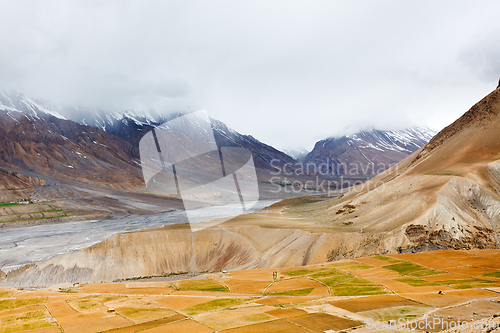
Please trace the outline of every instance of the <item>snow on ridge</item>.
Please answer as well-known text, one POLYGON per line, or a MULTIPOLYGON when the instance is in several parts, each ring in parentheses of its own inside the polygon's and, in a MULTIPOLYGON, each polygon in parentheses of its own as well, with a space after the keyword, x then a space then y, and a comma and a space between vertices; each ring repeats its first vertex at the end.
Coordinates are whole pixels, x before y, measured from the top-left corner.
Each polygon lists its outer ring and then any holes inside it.
POLYGON ((411 152, 425 144, 438 132, 426 127, 413 127, 411 128, 392 130, 387 130, 383 131, 374 129, 336 138, 332 137, 318 142, 323 147, 329 143, 345 138, 348 145, 355 146, 360 149, 372 149, 380 151, 384 151, 411 152))
POLYGON ((67 119, 61 115, 57 107, 54 106, 48 102, 40 100, 36 100, 24 94, 16 92, 7 93, 6 91, 2 90, 0 93, 0 110, 12 111, 24 113, 27 113, 36 118, 40 118, 40 113, 50 115, 60 119, 67 119))
POLYGON ((5 104, 0 104, 0 110, 5 111, 21 112, 21 111, 13 107, 4 105, 5 104))
POLYGON ((437 133, 429 128, 414 127, 416 128, 412 128, 401 130, 385 131, 386 136, 393 140, 393 141, 398 142, 405 145, 409 145, 414 144, 415 141, 423 141, 427 142, 437 133))
MULTIPOLYGON (((0 110, 24 113, 36 118, 41 117, 44 113, 60 119, 69 119, 86 126, 90 126, 99 128, 105 131, 119 123, 125 124, 123 120, 129 120, 135 123, 139 127, 156 125, 169 119, 183 114, 178 112, 167 115, 152 109, 136 110, 106 110, 94 108, 88 108, 80 106, 67 106, 63 107, 57 106, 47 101, 32 98, 24 94, 15 91, 9 92, 4 90, 0 90, 0 110), (65 117, 61 114, 71 115, 69 117, 65 117)), ((245 140, 245 136, 230 128, 222 122, 211 118, 211 124, 212 128, 231 140, 238 139, 245 140)))
POLYGON ((51 105, 47 101, 47 104, 43 105, 27 96, 23 96, 27 102, 34 106, 40 111, 44 113, 48 114, 60 119, 67 120, 64 116, 59 113, 59 111, 55 110, 55 107, 51 105))

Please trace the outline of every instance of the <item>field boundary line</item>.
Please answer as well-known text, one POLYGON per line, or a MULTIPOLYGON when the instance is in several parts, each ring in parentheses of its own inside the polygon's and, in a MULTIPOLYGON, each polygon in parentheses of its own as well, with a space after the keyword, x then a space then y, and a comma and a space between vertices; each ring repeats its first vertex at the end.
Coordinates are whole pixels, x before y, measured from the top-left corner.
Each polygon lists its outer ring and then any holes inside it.
POLYGON ((62 332, 64 333, 64 330, 56 318, 52 313, 50 309, 49 309, 45 303, 43 304, 44 306, 52 317, 53 317, 57 325, 61 331, 62 332))

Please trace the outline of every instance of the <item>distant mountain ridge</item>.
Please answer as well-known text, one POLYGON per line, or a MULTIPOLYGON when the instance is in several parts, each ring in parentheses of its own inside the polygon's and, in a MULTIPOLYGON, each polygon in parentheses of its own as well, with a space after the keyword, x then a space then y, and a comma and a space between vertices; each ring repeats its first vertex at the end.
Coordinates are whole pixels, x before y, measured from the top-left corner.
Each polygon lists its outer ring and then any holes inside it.
POLYGON ((341 199, 330 199, 327 213, 332 217, 330 221, 334 226, 344 226, 367 233, 374 232, 384 232, 391 238, 379 243, 390 244, 393 248, 386 251, 412 252, 433 249, 472 249, 499 248, 500 234, 500 89, 497 88, 474 105, 457 120, 442 130, 417 152, 397 166, 346 193, 341 199), (349 212, 342 208, 351 207, 349 212))
MULTIPOLYGON (((138 143, 144 134, 154 127, 183 114, 180 112, 164 115, 155 111, 136 111, 132 110, 118 111, 108 111, 101 109, 86 108, 70 106, 62 107, 49 102, 36 99, 15 91, 0 91, 0 111, 20 112, 38 119, 49 115, 62 120, 70 119, 80 125, 94 127, 118 137, 129 143, 130 147, 125 148, 132 159, 139 159, 138 143)), ((265 170, 274 170, 271 161, 276 160, 275 165, 281 165, 295 162, 294 158, 279 150, 258 140, 250 135, 244 135, 230 128, 220 120, 211 119, 212 128, 214 132, 214 136, 219 146, 226 147, 242 147, 248 149, 252 152, 256 167, 265 170)))
MULTIPOLYGON (((129 110, 122 112, 115 112, 109 113, 99 110, 76 110, 74 120, 88 125, 101 128, 106 131, 130 142, 133 146, 132 155, 135 158, 139 158, 138 144, 144 133, 159 125, 183 114, 179 112, 164 115, 154 112, 136 112, 129 110)), ((273 147, 262 142, 250 135, 244 135, 230 128, 222 121, 211 118, 211 125, 215 139, 219 147, 242 147, 251 150, 256 168, 267 170, 273 170, 271 163, 272 160, 278 160, 278 165, 282 165, 286 163, 294 163, 295 159, 283 152, 278 150, 273 147)))
POLYGON ((50 115, 60 119, 66 119, 61 113, 59 107, 47 101, 32 98, 16 91, 10 91, 0 90, 0 110, 2 111, 21 112, 36 118, 45 117, 45 115, 50 115))
MULTIPOLYGON (((212 128, 218 145, 224 147, 241 147, 249 149, 252 153, 256 167, 260 169, 271 171, 286 164, 295 165, 298 160, 304 164, 311 163, 317 165, 326 163, 329 165, 328 176, 340 176, 352 173, 349 169, 349 164, 355 164, 364 168, 363 177, 370 178, 380 172, 381 166, 384 170, 397 163, 405 158, 428 142, 436 132, 428 128, 421 128, 417 127, 399 130, 387 131, 373 130, 340 137, 334 137, 319 141, 311 152, 307 153, 302 150, 294 150, 289 153, 281 151, 256 139, 250 135, 244 135, 230 128, 219 120, 211 119, 212 128), (367 168, 366 165, 373 165, 373 168, 367 168)), ((50 102, 32 98, 24 94, 13 91, 0 91, 0 111, 5 111, 11 116, 17 113, 23 113, 37 120, 45 119, 50 116, 59 121, 73 121, 82 126, 89 126, 108 133, 123 140, 119 145, 132 160, 140 159, 138 144, 144 134, 154 127, 183 114, 179 112, 164 115, 153 110, 139 111, 130 110, 118 111, 110 111, 72 106, 62 107, 50 102)), ((78 129, 84 132, 88 130, 78 129)))
MULTIPOLYGON (((89 183, 100 184, 125 188, 133 188, 142 185, 138 161, 130 157, 132 147, 130 143, 118 137, 97 128, 82 125, 70 120, 65 119, 51 104, 32 99, 21 94, 0 92, 0 166, 11 169, 46 175, 89 183)), ((5 190, 7 194, 10 189, 6 185, 5 190)), ((35 186, 40 181, 34 181, 35 186)))
POLYGON ((374 165, 374 168, 365 168, 366 171, 364 176, 371 177, 378 173, 382 169, 386 169, 402 160, 426 144, 437 132, 429 128, 416 127, 406 129, 385 131, 377 130, 363 131, 352 135, 348 135, 340 137, 334 137, 318 141, 312 151, 300 160, 304 164, 311 163, 317 165, 324 163, 329 164, 329 173, 336 176, 349 175, 352 171, 348 169, 351 164, 361 166, 374 165))

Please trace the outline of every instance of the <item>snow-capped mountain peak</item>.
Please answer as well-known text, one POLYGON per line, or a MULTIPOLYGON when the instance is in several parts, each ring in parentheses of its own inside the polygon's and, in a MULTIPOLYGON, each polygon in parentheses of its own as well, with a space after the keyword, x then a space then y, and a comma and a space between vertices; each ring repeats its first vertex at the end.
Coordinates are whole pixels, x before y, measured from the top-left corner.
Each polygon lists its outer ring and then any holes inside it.
MULTIPOLYGON (((352 135, 345 136, 349 145, 355 145, 360 149, 375 149, 381 151, 391 150, 411 153, 429 141, 437 132, 427 127, 412 127, 412 128, 393 130, 380 131, 378 130, 365 131, 352 135)), ((336 140, 335 137, 329 140, 336 140)))
POLYGON ((60 119, 67 119, 60 113, 60 108, 53 104, 49 102, 37 99, 34 99, 24 94, 14 91, 10 91, 0 90, 0 110, 8 111, 13 112, 21 112, 32 116, 36 118, 46 115, 50 115, 60 119))
MULTIPOLYGON (((385 169, 397 163, 417 150, 428 142, 436 133, 436 131, 427 127, 413 127, 409 128, 396 130, 375 130, 363 131, 355 134, 338 137, 333 137, 317 142, 313 150, 303 158, 303 162, 308 163, 315 163, 318 165, 322 163, 328 163, 334 166, 340 163, 356 165, 380 165, 381 167, 375 170, 385 169)), ((338 174, 337 169, 333 174, 338 174)), ((362 176, 373 176, 373 174, 367 175, 362 176)))
MULTIPOLYGON (((116 110, 109 110, 72 106, 60 107, 48 102, 33 99, 21 93, 0 91, 0 111, 6 112, 8 116, 17 122, 17 117, 20 113, 34 119, 46 118, 52 116, 62 119, 68 118, 79 124, 98 128, 128 142, 132 146, 128 152, 132 158, 139 158, 138 144, 143 134, 152 128, 183 114, 179 112, 163 114, 154 110, 126 110, 122 111, 116 110)), ((273 169, 271 161, 278 160, 280 164, 296 162, 293 158, 278 150, 261 142, 250 135, 244 135, 230 128, 220 120, 211 119, 211 124, 217 144, 222 147, 244 147, 252 152, 256 167, 263 169, 273 169)))

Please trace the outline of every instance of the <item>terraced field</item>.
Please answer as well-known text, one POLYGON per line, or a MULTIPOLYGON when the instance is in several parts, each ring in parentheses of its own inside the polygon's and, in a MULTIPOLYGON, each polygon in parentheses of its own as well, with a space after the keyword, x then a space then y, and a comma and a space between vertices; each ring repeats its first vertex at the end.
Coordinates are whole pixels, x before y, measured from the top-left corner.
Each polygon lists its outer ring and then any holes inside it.
MULTIPOLYGON (((500 250, 479 251, 444 251, 378 256, 295 268, 251 270, 208 274, 189 280, 78 285, 42 290, 19 290, 4 288, 0 290, 0 333, 25 331, 40 332, 108 332, 113 333, 136 332, 222 332, 226 333, 269 332, 300 332, 349 331, 356 327, 356 332, 390 332, 387 328, 372 329, 371 323, 394 323, 399 320, 416 325, 438 319, 440 326, 431 328, 425 327, 422 332, 438 332, 457 321, 474 322, 500 315, 500 250)), ((400 328, 397 332, 408 331, 400 328)))
POLYGON ((0 223, 35 221, 40 221, 63 218, 69 216, 69 212, 60 208, 57 204, 51 203, 33 203, 25 202, 21 203, 11 202, 0 202, 0 223))

